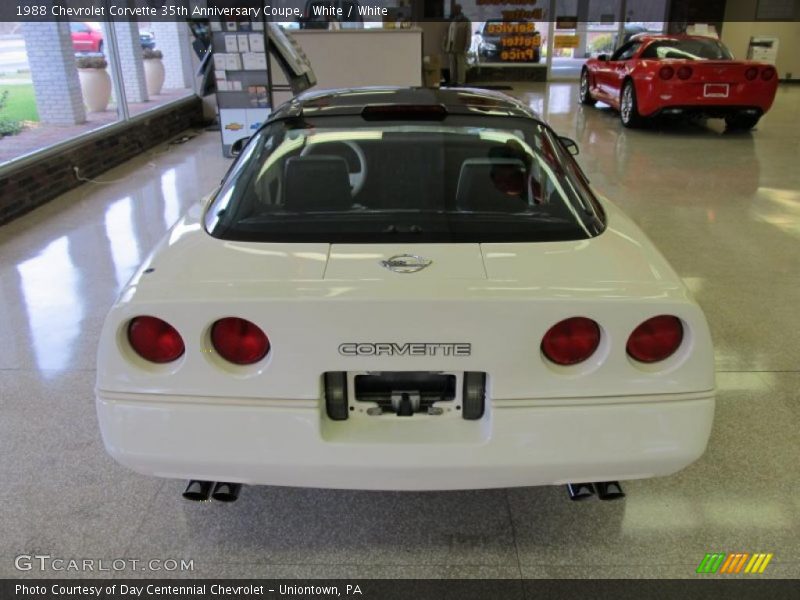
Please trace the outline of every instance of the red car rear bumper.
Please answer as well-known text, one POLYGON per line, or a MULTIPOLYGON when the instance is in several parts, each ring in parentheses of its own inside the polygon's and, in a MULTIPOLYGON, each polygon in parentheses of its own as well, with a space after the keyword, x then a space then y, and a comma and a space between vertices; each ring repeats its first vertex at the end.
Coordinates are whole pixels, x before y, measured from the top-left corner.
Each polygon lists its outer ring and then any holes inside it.
POLYGON ((755 110, 760 114, 767 112, 772 105, 777 88, 777 80, 728 83, 681 81, 665 81, 653 79, 637 82, 637 101, 639 113, 646 116, 654 116, 668 109, 678 109, 688 112, 705 113, 718 116, 749 110, 755 110))

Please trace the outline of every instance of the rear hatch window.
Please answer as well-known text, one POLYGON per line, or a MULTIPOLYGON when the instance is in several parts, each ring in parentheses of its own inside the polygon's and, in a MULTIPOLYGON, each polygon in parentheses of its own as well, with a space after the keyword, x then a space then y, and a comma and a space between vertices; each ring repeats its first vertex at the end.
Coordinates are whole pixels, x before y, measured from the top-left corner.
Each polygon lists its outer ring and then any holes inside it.
POLYGON ((266 125, 248 144, 206 214, 206 228, 213 236, 231 240, 276 242, 374 243, 523 242, 585 239, 599 234, 604 226, 601 212, 571 156, 565 152, 550 130, 533 120, 516 118, 451 116, 433 121, 379 121, 359 116, 285 120, 266 125))

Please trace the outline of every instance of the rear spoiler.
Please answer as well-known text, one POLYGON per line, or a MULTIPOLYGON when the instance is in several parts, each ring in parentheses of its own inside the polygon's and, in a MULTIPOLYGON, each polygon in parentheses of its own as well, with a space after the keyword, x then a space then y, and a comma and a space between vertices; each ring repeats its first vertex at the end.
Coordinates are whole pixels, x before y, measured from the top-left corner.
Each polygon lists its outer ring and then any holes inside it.
POLYGON ((440 121, 445 119, 448 114, 447 108, 443 104, 420 105, 387 104, 385 105, 369 105, 365 106, 360 115, 367 121, 402 120, 427 121, 440 121))

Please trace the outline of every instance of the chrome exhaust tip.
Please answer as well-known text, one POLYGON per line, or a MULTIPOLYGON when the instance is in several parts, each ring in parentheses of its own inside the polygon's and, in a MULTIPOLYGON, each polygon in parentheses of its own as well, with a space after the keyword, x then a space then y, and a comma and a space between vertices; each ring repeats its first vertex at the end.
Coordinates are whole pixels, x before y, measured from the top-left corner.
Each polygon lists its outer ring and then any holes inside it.
POLYGON ((625 497, 625 494, 619 482, 615 481, 611 481, 607 482, 598 482, 593 485, 596 488, 598 497, 602 500, 617 500, 625 497))
POLYGON ((578 501, 587 499, 595 495, 595 491, 593 485, 590 483, 570 483, 566 485, 570 499, 573 501, 578 501))
POLYGON ((197 480, 190 480, 187 485, 187 486, 182 495, 185 499, 198 502, 208 501, 211 490, 214 482, 197 480))
POLYGON ((221 502, 232 502, 236 501, 242 488, 242 484, 222 482, 217 482, 211 495, 214 500, 221 502))

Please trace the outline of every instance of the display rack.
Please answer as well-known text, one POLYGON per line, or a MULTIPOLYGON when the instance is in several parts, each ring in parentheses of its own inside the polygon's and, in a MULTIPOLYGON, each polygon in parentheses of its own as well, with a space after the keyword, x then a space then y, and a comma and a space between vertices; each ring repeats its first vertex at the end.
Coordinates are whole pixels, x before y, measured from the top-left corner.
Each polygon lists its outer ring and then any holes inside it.
POLYGON ((219 20, 211 22, 214 71, 217 87, 216 94, 221 134, 223 155, 231 157, 231 146, 239 139, 251 136, 269 116, 273 107, 273 96, 271 66, 269 58, 269 36, 267 32, 267 24, 263 21, 248 21, 219 20))

